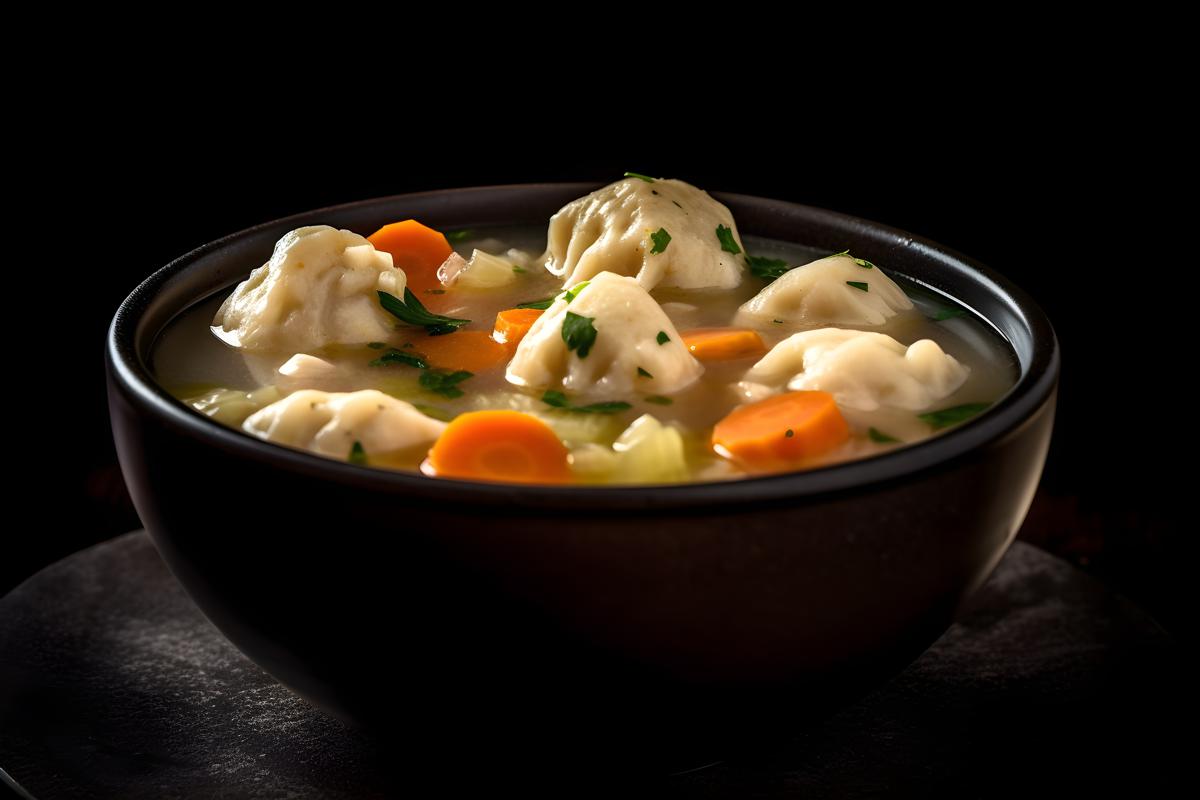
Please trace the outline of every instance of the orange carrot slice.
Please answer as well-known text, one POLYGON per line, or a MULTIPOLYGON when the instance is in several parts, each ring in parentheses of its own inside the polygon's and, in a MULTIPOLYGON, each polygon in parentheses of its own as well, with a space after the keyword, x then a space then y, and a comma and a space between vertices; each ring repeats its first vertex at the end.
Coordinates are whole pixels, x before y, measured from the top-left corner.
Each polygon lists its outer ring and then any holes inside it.
MULTIPOLYGON (((437 277, 437 269, 453 251, 443 234, 415 220, 410 219, 384 226, 366 238, 379 250, 392 254, 394 265, 406 273, 407 285, 428 308, 429 290, 441 291, 442 286, 437 277)), ((439 305, 435 300, 433 305, 439 305)))
POLYGON ((735 328, 704 328, 681 333, 682 340, 694 357, 702 361, 728 360, 764 354, 767 349, 760 335, 754 330, 735 328))
POLYGON ((413 335, 408 341, 412 346, 411 350, 424 356, 429 365, 433 367, 454 370, 464 370, 476 373, 483 372, 506 362, 510 354, 509 347, 495 340, 485 331, 469 330, 436 336, 413 335))
POLYGON ((430 451, 424 466, 425 472, 438 476, 521 483, 566 483, 573 477, 568 462, 568 450, 553 431, 542 421, 528 414, 507 410, 488 410, 462 414, 450 422, 430 451))
POLYGON ((507 345, 511 348, 515 348, 527 333, 535 321, 543 314, 543 310, 514 308, 501 311, 497 315, 494 328, 493 337, 496 341, 507 345))
POLYGON ((737 407, 713 427, 712 446, 719 454, 733 459, 747 469, 754 471, 777 471, 796 468, 806 461, 831 451, 848 439, 850 431, 831 394, 819 391, 799 391, 773 396, 761 401, 737 407))

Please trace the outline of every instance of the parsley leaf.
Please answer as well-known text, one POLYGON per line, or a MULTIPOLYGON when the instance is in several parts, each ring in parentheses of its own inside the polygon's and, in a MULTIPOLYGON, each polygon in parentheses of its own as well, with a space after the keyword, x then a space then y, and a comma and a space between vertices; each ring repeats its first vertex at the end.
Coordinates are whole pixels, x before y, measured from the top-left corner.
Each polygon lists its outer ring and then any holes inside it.
POLYGON ((634 172, 627 172, 622 175, 626 178, 634 178, 642 180, 649 183, 654 183, 655 179, 646 175, 634 172))
POLYGON ((420 369, 428 369, 428 364, 424 360, 423 356, 415 352, 411 353, 393 348, 387 352, 369 362, 369 366, 376 367, 395 365, 399 364, 414 367, 420 369))
POLYGON ((594 343, 598 333, 593 325, 594 318, 590 318, 567 311, 562 326, 561 335, 569 351, 575 351, 580 359, 585 358, 589 353, 594 343))
POLYGON ((354 441, 347 457, 348 463, 359 465, 367 465, 368 462, 365 450, 358 440, 354 441))
POLYGON ((721 244, 721 249, 735 255, 740 254, 742 250, 735 240, 731 229, 723 225, 719 224, 716 229, 716 235, 721 244))
POLYGON ((542 300, 532 301, 517 304, 514 308, 524 309, 547 310, 553 303, 555 298, 547 298, 542 300))
POLYGON ((846 284, 852 287, 867 293, 869 289, 867 282, 852 281, 846 281, 846 284))
POLYGON ((665 344, 670 341, 670 337, 663 331, 660 330, 656 337, 656 341, 660 346, 665 344))
POLYGON ((651 395, 644 398, 645 402, 661 405, 671 405, 673 402, 672 398, 659 395, 651 395))
POLYGON ((475 231, 468 229, 464 229, 462 230, 454 231, 444 234, 447 241, 452 244, 463 242, 473 237, 475 231))
POLYGON ((868 435, 871 441, 882 444, 899 443, 901 441, 873 427, 870 427, 868 431, 868 435))
POLYGON ((640 366, 636 369, 639 377, 644 377, 653 379, 653 375, 649 372, 640 366))
POLYGON ((987 402, 980 403, 970 403, 917 415, 920 419, 931 425, 935 430, 954 425, 969 419, 987 409, 991 404, 987 402))
POLYGON ((650 254, 660 254, 666 250, 671 240, 670 234, 662 226, 658 231, 651 234, 650 237, 654 243, 654 247, 650 250, 650 254))
POLYGON ((429 312, 406 285, 404 292, 405 297, 403 301, 388 293, 381 291, 377 292, 382 306, 385 310, 406 324, 424 327, 430 335, 442 335, 455 332, 458 328, 470 322, 470 320, 453 318, 429 312))
POLYGON ((590 281, 584 281, 565 291, 561 296, 567 303, 571 302, 589 285, 590 281))
POLYGON ((427 370, 420 377, 419 382, 422 387, 432 392, 451 399, 460 397, 465 393, 456 385, 474 376, 472 372, 460 370, 452 372, 443 370, 427 370))
POLYGON ((563 392, 554 390, 547 390, 542 397, 542 401, 548 405, 562 410, 579 413, 590 413, 611 414, 627 410, 632 407, 630 403, 619 401, 598 402, 582 406, 577 406, 571 403, 563 392))
POLYGON ((752 274, 759 278, 769 282, 777 279, 792 268, 785 260, 753 256, 747 256, 747 262, 752 274))
POLYGON ((867 260, 855 257, 849 254, 849 248, 840 252, 831 254, 827 258, 844 256, 849 258, 859 266, 868 269, 874 268, 875 265, 871 262, 867 260))

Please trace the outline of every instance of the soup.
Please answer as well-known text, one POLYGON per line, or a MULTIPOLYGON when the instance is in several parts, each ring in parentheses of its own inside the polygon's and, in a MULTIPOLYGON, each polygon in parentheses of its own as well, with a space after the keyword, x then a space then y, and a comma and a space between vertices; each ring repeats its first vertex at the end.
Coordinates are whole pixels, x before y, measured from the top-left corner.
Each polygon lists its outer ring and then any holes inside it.
POLYGON ((201 302, 172 323, 155 347, 152 366, 161 385, 198 412, 264 440, 367 466, 425 472, 429 476, 555 484, 632 484, 719 480, 804 469, 869 456, 929 438, 982 412, 1016 381, 1015 359, 1004 341, 966 310, 850 252, 830 253, 740 234, 727 208, 685 182, 631 176, 567 205, 543 228, 509 227, 438 232, 410 220, 385 226, 368 237, 322 226, 299 229, 281 238, 271 259, 234 290, 201 302))

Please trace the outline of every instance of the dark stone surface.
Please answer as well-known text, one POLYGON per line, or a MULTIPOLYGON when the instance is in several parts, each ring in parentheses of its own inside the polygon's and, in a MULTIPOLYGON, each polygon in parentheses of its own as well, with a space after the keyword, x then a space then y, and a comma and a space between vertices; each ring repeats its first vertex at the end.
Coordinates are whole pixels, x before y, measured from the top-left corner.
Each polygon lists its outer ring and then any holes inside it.
POLYGON ((0 767, 35 797, 365 797, 409 795, 418 787, 452 795, 468 785, 528 794, 537 789, 568 797, 597 792, 615 796, 755 797, 897 795, 992 797, 1050 789, 1166 789, 1182 762, 1186 708, 1182 658, 1174 642, 1147 616, 1079 571, 1031 546, 1016 544, 952 629, 901 675, 863 700, 794 737, 688 774, 623 776, 615 767, 558 773, 531 754, 526 763, 489 764, 477 754, 450 754, 440 763, 349 729, 291 694, 240 654, 206 621, 168 573, 146 535, 135 532, 75 555, 36 575, 0 601, 0 767))

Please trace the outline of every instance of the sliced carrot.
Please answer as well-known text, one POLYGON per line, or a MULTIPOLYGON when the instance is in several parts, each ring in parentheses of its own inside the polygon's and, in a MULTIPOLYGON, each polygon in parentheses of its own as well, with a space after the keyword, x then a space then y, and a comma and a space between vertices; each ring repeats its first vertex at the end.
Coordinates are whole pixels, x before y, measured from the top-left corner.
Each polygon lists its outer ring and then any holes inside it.
MULTIPOLYGON (((440 291, 442 286, 437 276, 437 269, 453 251, 443 234, 415 220, 409 219, 384 226, 367 238, 376 249, 390 253, 393 258, 393 264, 406 272, 407 285, 427 307, 431 305, 427 298, 438 296, 429 294, 430 290, 440 291)), ((441 307, 437 301, 433 300, 432 305, 441 307)))
POLYGON ((796 468, 806 461, 831 451, 849 438, 850 431, 831 394, 819 391, 800 391, 786 393, 735 408, 713 428, 712 445, 717 452, 736 461, 751 471, 776 471, 796 468))
POLYGON ((549 426, 532 415, 508 410, 487 410, 462 414, 452 420, 433 446, 423 468, 427 473, 440 476, 523 483, 563 483, 571 480, 572 474, 568 462, 568 450, 549 426))
POLYGON ((510 355, 509 347, 495 340, 486 331, 470 330, 461 330, 453 333, 437 336, 415 335, 407 340, 412 346, 411 350, 424 356, 430 366, 438 368, 469 371, 475 373, 483 372, 506 362, 510 355))
POLYGON ((515 348, 527 333, 536 320, 543 314, 543 310, 514 308, 501 311, 497 315, 494 328, 493 337, 496 341, 507 345, 511 348, 515 348))
POLYGON ((727 360, 759 355, 765 353, 767 349, 760 335, 754 330, 735 328, 704 328, 681 333, 682 340, 694 357, 702 361, 727 360))

